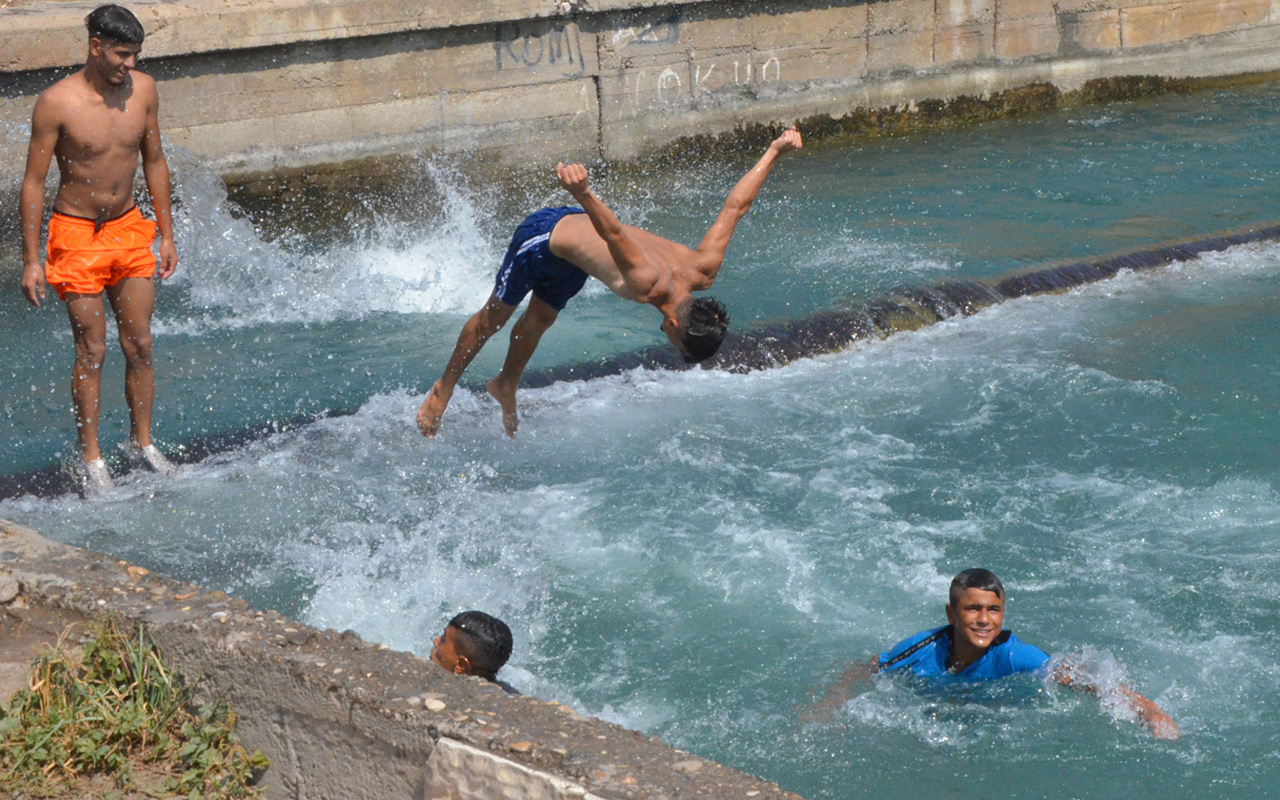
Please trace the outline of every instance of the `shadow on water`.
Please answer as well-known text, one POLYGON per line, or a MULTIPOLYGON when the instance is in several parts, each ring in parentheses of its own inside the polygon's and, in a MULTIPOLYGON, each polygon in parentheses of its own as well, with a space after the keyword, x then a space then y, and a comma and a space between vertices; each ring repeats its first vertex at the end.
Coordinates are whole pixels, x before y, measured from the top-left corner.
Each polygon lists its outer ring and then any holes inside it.
MULTIPOLYGON (((1280 225, 1264 225, 1204 238, 1098 258, 1027 269, 987 279, 963 280, 946 279, 927 286, 904 286, 877 298, 781 323, 761 325, 744 334, 729 334, 719 352, 701 367, 741 373, 778 367, 799 359, 836 352, 857 342, 923 328, 953 317, 968 316, 1009 299, 1061 292, 1110 278, 1124 270, 1148 270, 1194 259, 1200 255, 1250 243, 1280 240, 1280 225)), ((671 347, 650 347, 598 361, 566 365, 526 374, 522 385, 537 389, 561 382, 592 380, 640 368, 671 371, 692 370, 671 347)), ((251 428, 205 434, 180 443, 174 460, 180 463, 194 463, 267 436, 293 430, 315 422, 318 416, 294 416, 251 428)), ((57 465, 0 477, 0 500, 28 494, 46 498, 74 491, 73 478, 57 465)), ((346 416, 358 409, 331 409, 324 416, 346 416)))

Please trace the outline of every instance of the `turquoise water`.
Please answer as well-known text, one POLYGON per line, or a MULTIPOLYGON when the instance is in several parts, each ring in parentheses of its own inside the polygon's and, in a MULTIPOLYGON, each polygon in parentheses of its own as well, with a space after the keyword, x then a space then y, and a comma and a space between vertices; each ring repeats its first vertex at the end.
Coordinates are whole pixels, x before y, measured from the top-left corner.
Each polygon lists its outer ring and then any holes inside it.
MULTIPOLYGON (((548 172, 501 193, 459 164, 424 162, 393 205, 344 197, 341 223, 322 236, 300 236, 305 210, 245 216, 221 201, 222 187, 191 158, 174 153, 182 199, 180 276, 163 289, 158 309, 161 441, 240 435, 275 422, 315 419, 211 454, 171 481, 133 474, 105 501, 23 495, 0 500, 0 516, 271 607, 421 654, 454 610, 485 608, 512 624, 517 651, 503 675, 520 689, 647 732, 816 798, 1007 795, 1052 798, 1269 797, 1280 782, 1280 684, 1277 443, 1280 245, 1249 246, 1059 295, 1016 300, 975 316, 751 375, 639 372, 526 392, 520 439, 504 438, 495 405, 477 389, 496 369, 506 344, 496 340, 473 367, 435 442, 417 436, 412 413, 444 364, 462 320, 485 298, 511 227, 528 208, 562 200, 548 172), (1006 625, 1052 654, 1081 657, 1104 691, 1104 700, 1026 679, 944 694, 890 677, 865 685, 829 722, 799 723, 797 712, 842 670, 920 629, 939 624, 950 575, 975 564, 997 571, 1011 591, 1006 625), (1159 702, 1184 728, 1179 742, 1157 742, 1108 697, 1123 680, 1159 702)), ((890 289, 1193 237, 1276 217, 1273 188, 1280 168, 1280 86, 1079 109, 949 133, 872 143, 814 145, 779 167, 740 233, 717 288, 741 327, 798 316, 890 289)), ((10 219, 0 269, 11 290, 0 296, 0 327, 12 355, 0 374, 0 462, 8 474, 50 467, 73 447, 65 387, 70 342, 61 308, 29 311, 16 292, 18 264, 10 219)), ((752 153, 731 162, 604 174, 599 189, 627 220, 695 241, 752 153)), ((590 360, 661 342, 656 314, 593 289, 577 299, 546 339, 532 368, 590 360)), ((104 443, 123 439, 126 416, 115 388, 106 394, 104 443)))

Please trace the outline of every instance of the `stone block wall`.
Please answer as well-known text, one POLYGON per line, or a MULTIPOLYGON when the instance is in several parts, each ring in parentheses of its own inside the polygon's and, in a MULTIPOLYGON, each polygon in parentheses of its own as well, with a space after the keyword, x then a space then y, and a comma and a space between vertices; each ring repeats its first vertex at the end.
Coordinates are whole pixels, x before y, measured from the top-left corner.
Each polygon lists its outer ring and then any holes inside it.
MULTIPOLYGON (((516 161, 549 157, 628 159, 689 135, 721 133, 741 126, 946 101, 1045 83, 1070 93, 1090 80, 1142 75, 1190 79, 1280 70, 1280 0, 708 0, 592 0, 508 0, 463 4, 432 0, 139 0, 131 4, 149 31, 142 66, 161 81, 162 126, 170 140, 198 152, 225 174, 247 173, 405 151, 492 151, 516 161)), ((21 171, 27 122, 35 96, 84 57, 83 17, 94 0, 15 0, 0 11, 0 169, 8 176, 21 171)))

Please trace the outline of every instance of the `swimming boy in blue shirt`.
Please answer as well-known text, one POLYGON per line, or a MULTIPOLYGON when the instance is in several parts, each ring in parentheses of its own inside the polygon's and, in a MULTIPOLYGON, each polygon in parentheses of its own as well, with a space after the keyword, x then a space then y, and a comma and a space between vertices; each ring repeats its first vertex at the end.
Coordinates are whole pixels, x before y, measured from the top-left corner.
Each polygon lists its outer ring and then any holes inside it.
MULTIPOLYGON (((830 711, 848 699, 850 687, 859 679, 873 673, 906 670, 918 675, 932 677, 954 676, 960 679, 979 681, 1005 677, 1022 672, 1035 672, 1046 668, 1050 660, 1044 651, 1023 642, 1003 627, 1005 590, 998 577, 986 569, 968 569, 958 574, 950 585, 949 602, 945 609, 949 625, 924 631, 900 642, 868 663, 851 665, 812 712, 830 711)), ((1153 702, 1123 685, 1119 690, 1142 722, 1157 738, 1176 739, 1180 733, 1176 723, 1153 702)), ((1097 687, 1081 681, 1069 664, 1061 664, 1053 672, 1052 677, 1061 684, 1097 692, 1097 687)))

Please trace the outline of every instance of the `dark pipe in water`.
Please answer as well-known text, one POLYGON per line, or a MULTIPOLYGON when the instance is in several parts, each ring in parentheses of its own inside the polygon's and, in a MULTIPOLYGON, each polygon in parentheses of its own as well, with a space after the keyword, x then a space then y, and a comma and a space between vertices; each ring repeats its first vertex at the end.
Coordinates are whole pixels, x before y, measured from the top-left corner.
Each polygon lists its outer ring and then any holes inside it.
MULTIPOLYGON (((703 364, 703 368, 743 373, 780 366, 795 360, 839 351, 858 341, 921 328, 955 316, 967 316, 1008 299, 1063 291, 1113 277, 1123 269, 1140 270, 1156 268, 1248 243, 1280 240, 1280 225, 1258 226, 1226 234, 1094 259, 1047 266, 986 280, 944 280, 929 286, 900 288, 873 300, 785 322, 756 327, 744 333, 729 333, 717 355, 703 364)), ((593 362, 565 365, 527 374, 522 385, 537 388, 565 381, 586 381, 641 368, 672 371, 691 369, 670 346, 652 347, 593 362)), ((179 460, 188 464, 272 434, 309 424, 315 418, 291 418, 232 432, 203 434, 182 444, 179 460)), ((0 476, 0 499, 22 495, 55 496, 74 490, 71 479, 55 465, 34 471, 0 476)), ((329 413, 333 417, 353 413, 355 409, 329 413)))

